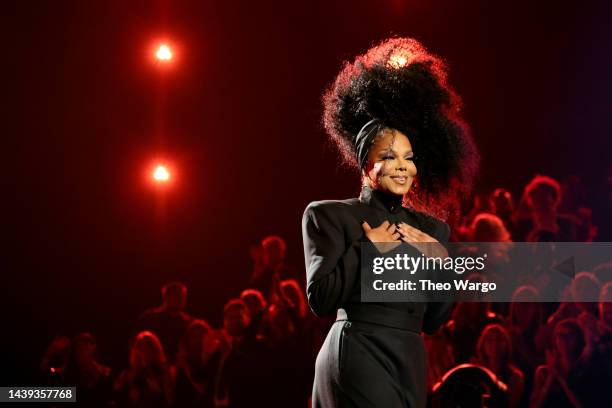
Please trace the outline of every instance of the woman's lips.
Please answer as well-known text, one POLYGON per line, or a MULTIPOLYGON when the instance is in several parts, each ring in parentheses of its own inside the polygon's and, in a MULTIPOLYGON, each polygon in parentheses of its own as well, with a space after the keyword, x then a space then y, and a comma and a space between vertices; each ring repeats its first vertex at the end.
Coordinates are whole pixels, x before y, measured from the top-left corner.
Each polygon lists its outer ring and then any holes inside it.
POLYGON ((405 176, 391 176, 391 177, 396 183, 401 184, 405 184, 407 181, 407 177, 405 176))

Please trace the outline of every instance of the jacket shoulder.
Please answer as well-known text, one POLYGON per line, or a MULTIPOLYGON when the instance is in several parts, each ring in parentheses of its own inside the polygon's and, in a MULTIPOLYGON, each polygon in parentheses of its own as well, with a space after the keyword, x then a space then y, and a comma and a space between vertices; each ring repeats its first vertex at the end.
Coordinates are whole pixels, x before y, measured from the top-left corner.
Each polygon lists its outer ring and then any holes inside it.
POLYGON ((305 209, 304 214, 308 213, 309 211, 322 212, 332 212, 345 210, 349 207, 353 206, 359 203, 359 198, 348 198, 350 199, 330 200, 322 200, 314 201, 308 204, 305 209))

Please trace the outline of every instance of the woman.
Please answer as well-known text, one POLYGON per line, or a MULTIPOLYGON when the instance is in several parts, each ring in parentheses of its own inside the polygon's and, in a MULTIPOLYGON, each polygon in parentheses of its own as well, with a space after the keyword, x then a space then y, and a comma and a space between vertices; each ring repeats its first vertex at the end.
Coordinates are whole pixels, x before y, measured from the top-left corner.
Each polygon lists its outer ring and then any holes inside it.
POLYGON ((313 393, 313 407, 424 407, 426 397, 426 375, 425 352, 421 331, 434 332, 446 317, 451 305, 438 303, 360 303, 360 251, 362 242, 418 245, 423 242, 446 242, 450 227, 430 214, 443 215, 470 186, 478 164, 478 155, 465 126, 459 116, 459 100, 447 85, 444 65, 413 39, 395 38, 383 42, 344 67, 324 97, 324 122, 326 129, 347 162, 361 171, 362 189, 358 199, 315 201, 307 206, 302 222, 307 278, 307 294, 310 307, 319 317, 337 312, 337 317, 317 357, 313 393), (418 174, 418 188, 413 186, 418 174))
POLYGON ((114 389, 117 395, 119 407, 137 407, 158 408, 168 407, 173 404, 173 398, 174 374, 171 366, 167 361, 165 353, 159 338, 153 333, 149 331, 143 331, 136 336, 130 350, 130 366, 120 374, 115 382, 114 389))
POLYGON ((592 386, 593 382, 588 377, 588 360, 585 354, 586 342, 583 329, 575 319, 566 319, 558 322, 554 330, 552 349, 546 351, 546 364, 539 366, 536 371, 531 402, 531 407, 571 407, 578 408, 586 406, 606 406, 597 404, 601 399, 596 398, 592 401, 586 399, 597 391, 601 391, 592 386))
POLYGON ((502 381, 508 386, 508 407, 518 407, 522 398, 524 387, 524 375, 518 368, 511 363, 512 349, 512 343, 509 333, 506 328, 499 324, 490 324, 484 328, 477 343, 474 363, 479 364, 491 370, 502 381))
POLYGON ((179 347, 177 355, 175 390, 175 405, 183 408, 194 407, 206 408, 213 406, 213 390, 215 369, 219 359, 211 359, 213 353, 209 353, 205 345, 208 337, 213 330, 205 320, 195 319, 189 326, 179 347))

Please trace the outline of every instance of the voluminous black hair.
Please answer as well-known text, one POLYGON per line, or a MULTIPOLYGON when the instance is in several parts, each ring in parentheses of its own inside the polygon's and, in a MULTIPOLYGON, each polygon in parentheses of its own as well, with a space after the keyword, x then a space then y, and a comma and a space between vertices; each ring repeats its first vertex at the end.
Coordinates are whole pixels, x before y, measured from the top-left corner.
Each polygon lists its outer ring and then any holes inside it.
POLYGON ((323 124, 328 134, 341 153, 346 163, 358 169, 354 147, 355 138, 361 128, 372 119, 377 118, 388 128, 399 130, 409 138, 416 156, 417 176, 417 187, 411 189, 405 198, 407 203, 417 209, 443 218, 458 208, 459 199, 470 192, 479 164, 479 155, 467 125, 460 115, 461 100, 447 83, 447 69, 442 60, 428 52, 418 41, 408 38, 390 38, 373 47, 352 62, 345 62, 339 74, 323 96, 324 109, 323 124))

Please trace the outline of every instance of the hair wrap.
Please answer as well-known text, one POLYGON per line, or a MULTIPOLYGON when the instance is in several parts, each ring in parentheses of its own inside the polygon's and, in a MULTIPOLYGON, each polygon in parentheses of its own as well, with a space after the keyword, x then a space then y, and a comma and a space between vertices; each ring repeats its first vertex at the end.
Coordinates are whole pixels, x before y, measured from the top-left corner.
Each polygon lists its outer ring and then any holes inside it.
POLYGON ((360 169, 364 168, 367 162, 368 152, 376 135, 378 134, 383 130, 384 126, 380 120, 375 118, 366 123, 360 130, 355 139, 355 153, 360 169))

